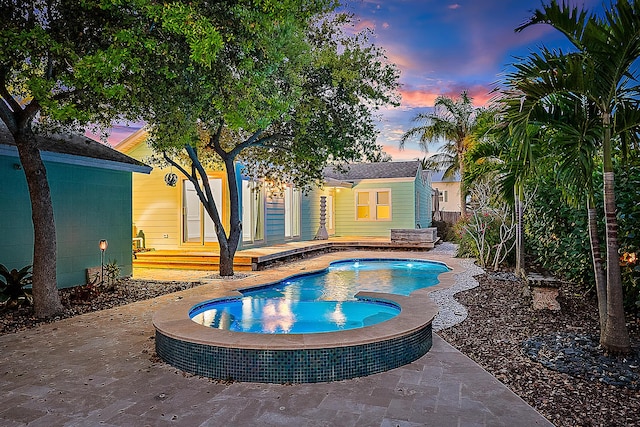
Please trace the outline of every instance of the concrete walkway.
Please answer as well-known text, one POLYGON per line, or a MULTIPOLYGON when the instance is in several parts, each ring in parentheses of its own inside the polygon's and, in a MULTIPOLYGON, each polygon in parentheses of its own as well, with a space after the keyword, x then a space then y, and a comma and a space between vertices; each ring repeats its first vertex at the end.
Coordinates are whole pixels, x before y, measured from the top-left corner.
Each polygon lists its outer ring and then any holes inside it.
MULTIPOLYGON (((426 355, 411 364, 383 373, 355 379, 331 383, 284 385, 247 383, 227 384, 189 375, 154 359, 154 332, 150 316, 165 304, 178 298, 223 288, 245 286, 259 279, 266 280, 309 268, 310 264, 354 255, 344 252, 292 264, 267 272, 254 272, 244 280, 204 280, 207 284, 200 287, 121 307, 63 320, 28 331, 0 336, 0 426, 162 426, 166 425, 199 426, 551 426, 548 421, 478 365, 435 335, 433 347, 426 355)), ((395 256, 430 258, 428 254, 404 252, 395 256)), ((393 252, 376 252, 375 256, 394 256, 393 252)), ((193 276, 212 273, 200 272, 182 275, 193 276)), ((171 277, 175 280, 186 279, 178 274, 171 277)), ((358 252, 356 256, 371 256, 358 252)))

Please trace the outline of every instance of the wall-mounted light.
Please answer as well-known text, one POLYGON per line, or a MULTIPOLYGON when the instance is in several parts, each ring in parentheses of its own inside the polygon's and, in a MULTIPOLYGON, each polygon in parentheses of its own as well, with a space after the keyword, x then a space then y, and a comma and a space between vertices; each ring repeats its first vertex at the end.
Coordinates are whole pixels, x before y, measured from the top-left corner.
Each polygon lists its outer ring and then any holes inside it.
POLYGON ((107 240, 103 239, 99 241, 99 248, 101 252, 101 284, 105 283, 104 282, 104 254, 108 246, 108 244, 107 240))

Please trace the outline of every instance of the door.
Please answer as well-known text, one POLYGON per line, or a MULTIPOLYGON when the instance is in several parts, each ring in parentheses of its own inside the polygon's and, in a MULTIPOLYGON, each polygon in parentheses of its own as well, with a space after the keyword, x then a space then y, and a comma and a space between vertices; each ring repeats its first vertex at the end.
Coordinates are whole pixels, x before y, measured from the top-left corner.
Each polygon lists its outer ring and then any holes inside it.
MULTIPOLYGON (((197 194, 193 183, 188 180, 183 180, 183 243, 205 244, 217 242, 217 237, 213 221, 204 208, 197 194)), ((217 209, 222 219, 222 179, 209 177, 209 181, 217 209)))

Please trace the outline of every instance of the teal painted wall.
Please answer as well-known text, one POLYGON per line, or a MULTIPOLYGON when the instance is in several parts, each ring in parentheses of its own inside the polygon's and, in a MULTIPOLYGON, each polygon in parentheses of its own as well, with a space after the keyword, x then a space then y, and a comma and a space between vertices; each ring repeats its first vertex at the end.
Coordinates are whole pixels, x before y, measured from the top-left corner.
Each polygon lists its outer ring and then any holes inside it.
POLYGON ((415 228, 415 197, 414 182, 410 181, 402 182, 389 181, 371 182, 367 181, 356 184, 352 189, 340 189, 336 191, 335 210, 335 221, 336 225, 335 236, 356 236, 389 237, 391 228, 415 228), (374 189, 391 189, 391 221, 370 221, 356 220, 356 210, 355 195, 358 190, 370 190, 374 189))
POLYGON ((426 178, 423 183, 422 177, 418 176, 415 183, 416 193, 416 224, 420 224, 420 228, 426 228, 431 227, 432 219, 432 202, 430 181, 426 178))
MULTIPOLYGON (((97 245, 101 239, 107 239, 109 244, 105 256, 105 263, 116 260, 123 276, 131 275, 132 271, 132 224, 131 173, 49 162, 46 166, 52 195, 57 237, 57 278, 59 288, 85 284, 86 268, 100 266, 100 251, 97 245)), ((16 157, 0 156, 0 178, 3 184, 0 188, 0 232, 3 238, 0 248, 0 262, 9 268, 20 268, 33 262, 33 232, 30 203, 24 172, 13 167, 20 162, 16 157)))

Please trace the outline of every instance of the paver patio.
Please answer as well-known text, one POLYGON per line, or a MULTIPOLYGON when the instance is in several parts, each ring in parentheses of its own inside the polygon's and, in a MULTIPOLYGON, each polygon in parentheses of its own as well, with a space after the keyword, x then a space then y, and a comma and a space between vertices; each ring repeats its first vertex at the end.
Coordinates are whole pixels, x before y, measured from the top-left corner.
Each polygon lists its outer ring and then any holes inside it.
MULTIPOLYGON (((169 425, 194 426, 551 426, 546 419, 479 366, 434 334, 434 347, 423 357, 410 364, 390 371, 361 378, 330 383, 284 385, 248 383, 223 383, 186 374, 154 359, 154 332, 151 320, 153 312, 172 300, 190 295, 249 285, 259 280, 270 281, 340 258, 357 257, 412 257, 447 261, 446 257, 420 252, 340 252, 262 272, 253 272, 244 280, 205 280, 207 285, 121 307, 63 320, 28 331, 0 336, 0 392, 3 397, 0 407, 0 426, 160 426, 169 425)), ((173 280, 194 279, 212 272, 176 272, 172 276, 173 280)), ((138 271, 138 276, 155 274, 151 271, 138 271)))

